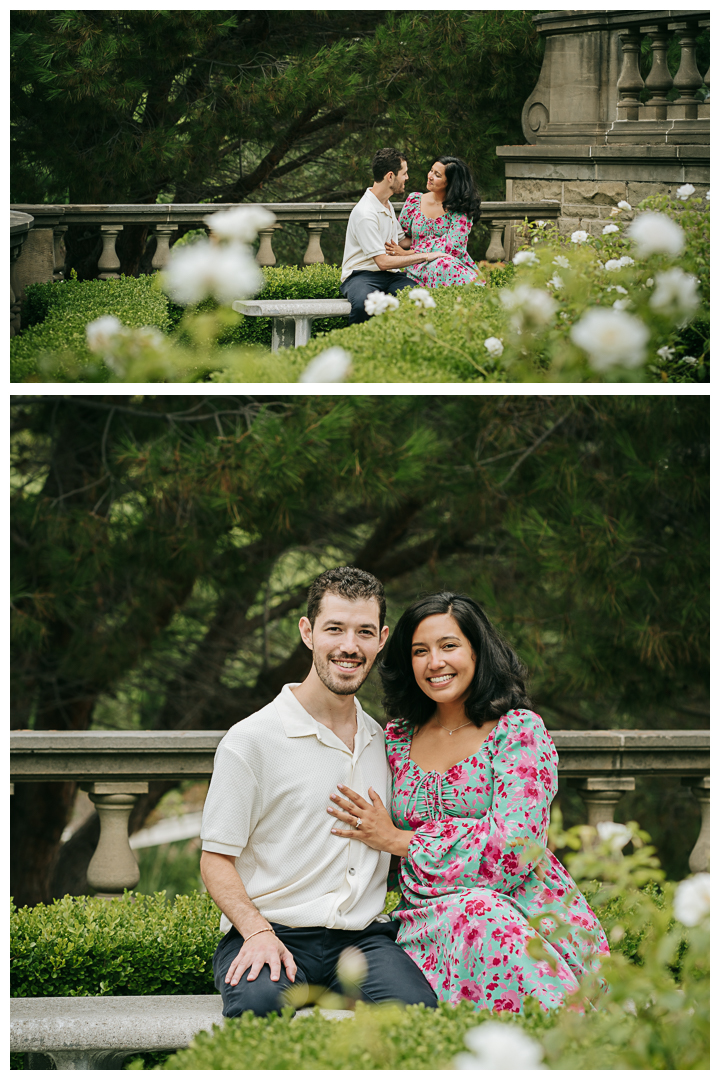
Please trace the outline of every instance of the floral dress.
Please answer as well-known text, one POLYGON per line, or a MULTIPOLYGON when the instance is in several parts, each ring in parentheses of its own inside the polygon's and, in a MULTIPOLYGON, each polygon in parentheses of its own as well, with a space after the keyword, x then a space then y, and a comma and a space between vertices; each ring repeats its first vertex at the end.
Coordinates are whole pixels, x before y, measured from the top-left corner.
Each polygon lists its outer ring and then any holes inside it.
MULTIPOLYGON (((557 752, 539 716, 527 710, 513 710, 502 717, 479 751, 442 774, 424 771, 409 758, 411 738, 398 721, 389 723, 385 734, 393 782, 391 812, 395 826, 416 832, 399 867, 400 904, 391 917, 401 922, 397 941, 423 971, 441 1001, 456 1003, 466 998, 482 1010, 522 1012, 524 996, 533 995, 546 1010, 560 1006, 587 972, 597 972, 600 955, 609 952, 604 930, 563 865, 546 847, 550 805, 557 790, 557 752), (555 927, 554 913, 571 926, 554 945, 544 939, 555 927), (532 959, 525 948, 532 938, 537 938, 548 960, 532 959), (527 923, 530 916, 548 916, 539 933, 527 923)), ((606 984, 598 977, 598 991, 606 984)))
POLYGON ((417 251, 444 250, 446 255, 431 262, 405 267, 403 272, 426 288, 466 284, 474 281, 478 276, 477 267, 467 252, 467 245, 472 223, 464 214, 447 214, 435 219, 426 217, 421 208, 421 192, 414 192, 409 195, 404 204, 398 220, 401 228, 412 241, 413 248, 417 251))

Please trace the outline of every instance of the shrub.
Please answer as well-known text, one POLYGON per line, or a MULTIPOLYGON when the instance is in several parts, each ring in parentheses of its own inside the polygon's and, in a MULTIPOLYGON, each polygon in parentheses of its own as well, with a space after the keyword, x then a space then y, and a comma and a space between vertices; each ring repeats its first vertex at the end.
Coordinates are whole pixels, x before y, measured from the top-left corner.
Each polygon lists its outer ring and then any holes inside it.
POLYGON ((107 381, 110 377, 109 369, 87 347, 85 331, 87 324, 104 315, 114 315, 127 326, 133 328, 152 326, 166 332, 170 329, 167 297, 155 286, 152 275, 136 278, 84 281, 70 280, 66 282, 29 285, 26 291, 26 311, 33 324, 10 342, 10 381, 43 381, 49 377, 54 381, 71 381, 77 377, 78 370, 84 368, 83 376, 94 381, 107 381))
POLYGON ((206 892, 177 897, 170 904, 162 892, 146 897, 128 892, 111 902, 95 897, 66 897, 51 904, 19 909, 11 906, 11 997, 135 995, 148 994, 214 994, 211 958, 220 938, 218 910, 206 892))

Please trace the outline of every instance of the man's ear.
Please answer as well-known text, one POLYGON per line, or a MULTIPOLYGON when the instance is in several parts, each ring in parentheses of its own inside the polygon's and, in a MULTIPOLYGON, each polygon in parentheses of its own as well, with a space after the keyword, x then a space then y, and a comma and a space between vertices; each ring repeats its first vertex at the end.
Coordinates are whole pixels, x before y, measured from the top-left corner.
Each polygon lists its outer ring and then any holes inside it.
POLYGON ((312 633, 312 625, 306 616, 302 616, 299 621, 299 628, 302 639, 305 645, 312 651, 313 646, 312 633))
POLYGON ((381 651, 384 647, 387 641, 389 634, 389 628, 386 624, 382 629, 380 636, 380 643, 378 651, 381 651))

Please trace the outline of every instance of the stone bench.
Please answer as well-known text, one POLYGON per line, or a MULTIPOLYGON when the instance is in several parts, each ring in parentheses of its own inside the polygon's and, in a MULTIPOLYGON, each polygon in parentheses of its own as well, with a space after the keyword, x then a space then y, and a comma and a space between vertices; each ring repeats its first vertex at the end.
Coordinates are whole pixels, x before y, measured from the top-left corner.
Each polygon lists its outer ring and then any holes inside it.
MULTIPOLYGON (((121 1069, 126 1057, 143 1052, 181 1049, 186 1047, 199 1031, 212 1031, 212 1024, 223 1025, 221 995, 149 995, 118 997, 52 997, 11 999, 10 1015, 11 1023, 10 1050, 27 1054, 27 1069, 88 1070, 121 1069)), ((354 1016, 350 1011, 321 1009, 321 1014, 328 1019, 342 1019, 354 1016)), ((300 1009, 295 1017, 311 1014, 313 1009, 300 1009)))
POLYGON ((236 300, 232 306, 234 310, 246 316, 272 318, 272 351, 277 352, 280 348, 297 347, 307 344, 311 334, 311 324, 314 319, 342 316, 349 316, 351 309, 350 301, 337 299, 309 299, 305 300, 236 300))

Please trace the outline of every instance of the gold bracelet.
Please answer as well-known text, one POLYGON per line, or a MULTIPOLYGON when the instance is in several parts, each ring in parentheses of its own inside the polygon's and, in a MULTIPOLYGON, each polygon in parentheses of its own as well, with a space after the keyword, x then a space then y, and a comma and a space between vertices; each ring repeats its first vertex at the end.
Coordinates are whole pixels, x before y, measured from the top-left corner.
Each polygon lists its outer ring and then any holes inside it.
POLYGON ((253 937, 264 932, 269 932, 276 936, 277 936, 272 928, 268 927, 258 931, 254 932, 250 935, 244 938, 244 943, 251 939, 253 937))

